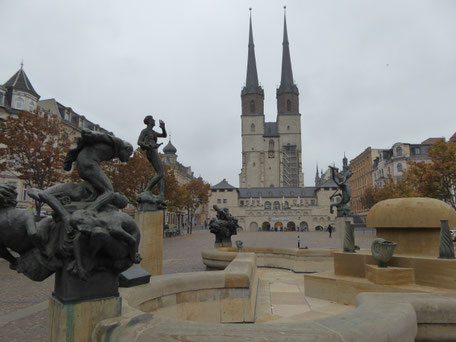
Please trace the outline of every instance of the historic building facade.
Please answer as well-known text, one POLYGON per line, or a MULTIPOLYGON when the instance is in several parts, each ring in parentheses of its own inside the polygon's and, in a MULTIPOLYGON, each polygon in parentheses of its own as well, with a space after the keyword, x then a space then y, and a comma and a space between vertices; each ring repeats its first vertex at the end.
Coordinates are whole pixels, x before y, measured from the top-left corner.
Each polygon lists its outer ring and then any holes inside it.
POLYGON ((264 112, 264 89, 259 85, 253 39, 252 21, 250 17, 246 83, 241 93, 241 105, 242 168, 239 177, 239 189, 231 185, 225 180, 211 187, 209 206, 209 217, 215 217, 214 205, 228 208, 233 215, 238 218, 240 226, 247 231, 268 230, 281 231, 301 231, 325 228, 330 224, 334 225, 336 213, 330 214, 329 205, 335 201, 329 197, 337 190, 337 185, 326 177, 318 175, 317 166, 316 187, 304 187, 304 177, 302 169, 301 120, 299 109, 299 90, 294 82, 291 61, 286 21, 284 17, 284 26, 282 50, 282 64, 281 83, 276 92, 277 106, 277 117, 275 122, 266 122, 264 112))
MULTIPOLYGON (((110 133, 99 126, 88 120, 83 116, 76 113, 72 109, 61 104, 54 99, 40 100, 40 95, 36 92, 24 70, 22 64, 21 67, 6 83, 0 86, 0 120, 3 120, 10 116, 17 116, 23 111, 32 111, 38 108, 52 114, 61 119, 65 128, 71 137, 78 137, 82 128, 108 133, 110 133)), ((17 174, 13 170, 5 171, 0 174, 0 183, 9 183, 15 185, 18 193, 18 207, 29 207, 33 201, 27 195, 27 189, 24 181, 19 179, 17 174)))
POLYGON ((367 215, 368 209, 364 208, 361 202, 361 198, 366 190, 373 187, 372 169, 374 162, 380 155, 381 150, 368 147, 359 155, 350 161, 350 170, 354 173, 349 180, 349 183, 352 195, 351 204, 352 213, 358 215, 367 215))

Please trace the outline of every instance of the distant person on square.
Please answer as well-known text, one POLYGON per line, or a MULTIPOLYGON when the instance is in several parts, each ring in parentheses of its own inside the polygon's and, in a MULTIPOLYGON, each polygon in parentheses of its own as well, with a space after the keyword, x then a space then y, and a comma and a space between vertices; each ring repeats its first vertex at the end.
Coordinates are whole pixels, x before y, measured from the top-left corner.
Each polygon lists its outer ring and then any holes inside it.
POLYGON ((330 225, 329 224, 327 230, 329 234, 329 238, 332 238, 333 227, 330 225))

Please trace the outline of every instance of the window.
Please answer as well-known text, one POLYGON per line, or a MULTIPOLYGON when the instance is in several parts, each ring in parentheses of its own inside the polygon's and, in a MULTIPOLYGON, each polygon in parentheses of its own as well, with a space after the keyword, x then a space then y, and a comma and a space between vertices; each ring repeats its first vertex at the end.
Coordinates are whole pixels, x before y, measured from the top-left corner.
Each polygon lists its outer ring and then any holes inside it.
POLYGON ((398 156, 402 156, 402 147, 398 146, 396 149, 396 155, 398 156))
POLYGON ((264 203, 264 206, 265 210, 270 210, 271 208, 271 202, 267 201, 264 203))
POLYGON ((290 129, 290 126, 287 126, 287 131, 291 130, 290 129))
POLYGON ((397 172, 402 172, 402 165, 403 164, 399 163, 397 165, 397 172))
POLYGON ((217 203, 220 204, 221 203, 221 199, 217 199, 217 203))
POLYGON ((250 112, 253 113, 255 112, 255 102, 256 101, 252 100, 250 102, 250 112))
POLYGON ((26 201, 27 199, 27 190, 25 187, 22 191, 22 195, 21 199, 22 201, 26 201))
POLYGON ((244 204, 244 202, 242 199, 240 202, 240 203, 241 208, 244 204))
POLYGON ((16 109, 22 109, 24 104, 24 100, 20 97, 19 96, 16 100, 16 109))
POLYGON ((4 95, 1 91, 0 94, 0 106, 4 105, 3 104, 3 99, 4 95))
POLYGON ((315 200, 311 200, 311 205, 315 205, 315 200))
POLYGON ((30 101, 29 108, 30 111, 33 111, 35 109, 34 102, 32 101, 30 101))
POLYGON ((252 122, 250 129, 250 132, 255 132, 255 126, 252 122))
POLYGON ((290 207, 289 202, 287 201, 284 202, 284 207, 285 209, 289 209, 290 207))
POLYGON ((287 110, 288 112, 292 111, 292 104, 290 100, 288 98, 287 103, 287 110))
POLYGON ((414 150, 413 149, 415 155, 421 155, 421 151, 420 147, 415 147, 414 150))
POLYGON ((274 210, 279 210, 280 208, 280 203, 277 201, 275 201, 273 205, 274 210))
POLYGON ((268 158, 274 158, 274 140, 272 139, 269 140, 268 154, 268 158))
POLYGON ((223 199, 223 203, 227 203, 227 199, 223 199))

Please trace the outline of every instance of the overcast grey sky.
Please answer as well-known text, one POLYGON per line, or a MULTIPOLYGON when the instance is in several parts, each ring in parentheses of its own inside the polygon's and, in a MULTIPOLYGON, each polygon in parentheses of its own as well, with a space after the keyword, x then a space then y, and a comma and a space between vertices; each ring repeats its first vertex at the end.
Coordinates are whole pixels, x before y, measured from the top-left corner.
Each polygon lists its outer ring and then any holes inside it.
POLYGON ((418 143, 429 137, 450 137, 456 130, 456 1, 341 0, 229 1, 118 1, 0 0, 0 31, 2 35, 0 82, 4 83, 19 69, 22 58, 25 70, 41 99, 54 98, 136 146, 137 137, 144 126, 142 120, 147 113, 165 121, 181 162, 214 185, 224 178, 237 187, 241 163, 240 115, 241 110, 240 91, 245 81, 247 58, 249 6, 253 8, 253 28, 259 79, 265 91, 266 122, 276 119, 275 91, 280 81, 283 22, 283 5, 287 5, 287 22, 294 77, 300 91, 300 109, 302 116, 302 155, 306 186, 313 186, 316 162, 325 168, 334 162, 339 165, 344 152, 350 160, 368 147, 389 148, 396 142, 418 143))

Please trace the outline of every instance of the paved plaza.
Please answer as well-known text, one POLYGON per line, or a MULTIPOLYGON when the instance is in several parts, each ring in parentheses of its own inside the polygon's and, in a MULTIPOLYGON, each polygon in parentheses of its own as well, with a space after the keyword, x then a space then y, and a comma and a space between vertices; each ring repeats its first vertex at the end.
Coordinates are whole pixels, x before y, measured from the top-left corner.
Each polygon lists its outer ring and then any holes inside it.
MULTIPOLYGON (((52 292, 54 280, 53 276, 43 282, 33 282, 22 275, 10 270, 6 261, 0 258, 0 342, 37 342, 46 341, 47 309, 47 301, 52 292)), ((197 230, 191 235, 185 235, 164 239, 164 273, 203 271, 205 267, 201 260, 201 249, 212 248, 214 243, 214 235, 207 230, 197 230)), ((288 315, 293 319, 306 316, 309 320, 320 313, 311 312, 316 305, 321 307, 322 303, 305 302, 302 295, 303 306, 295 305, 300 303, 289 304, 286 300, 294 291, 297 295, 302 294, 301 284, 296 282, 293 272, 283 271, 262 272, 263 285, 272 279, 283 279, 268 290, 278 294, 272 297, 271 307, 277 310, 271 312, 271 317, 267 316, 267 305, 258 311, 264 316, 264 321, 273 320, 278 322, 288 315)), ((245 246, 269 246, 289 248, 297 247, 297 235, 300 235, 301 245, 311 248, 337 248, 338 242, 335 237, 329 238, 327 232, 241 232, 232 237, 233 242, 238 239, 243 241, 245 246)), ((361 248, 369 248, 371 242, 375 237, 371 230, 355 232, 356 242, 361 248)), ((327 308, 313 310, 324 314, 327 308)), ((350 308, 340 307, 341 312, 350 308)), ((260 286, 259 294, 263 291, 260 286)))

